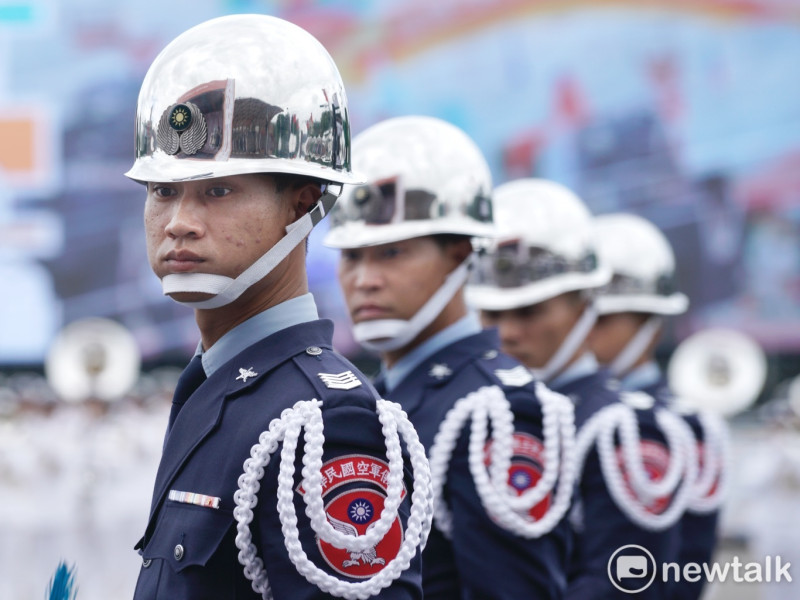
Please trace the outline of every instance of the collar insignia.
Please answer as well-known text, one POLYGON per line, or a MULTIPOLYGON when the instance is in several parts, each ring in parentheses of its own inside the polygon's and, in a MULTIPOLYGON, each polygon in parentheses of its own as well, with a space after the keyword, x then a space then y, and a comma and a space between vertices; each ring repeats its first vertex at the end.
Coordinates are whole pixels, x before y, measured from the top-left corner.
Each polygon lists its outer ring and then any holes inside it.
POLYGON ((255 377, 259 374, 252 370, 252 367, 247 369, 239 368, 239 375, 235 380, 242 380, 246 384, 247 379, 255 377))
POLYGON ((432 364, 428 374, 430 376, 440 380, 452 374, 452 371, 446 364, 443 363, 439 364, 432 364))

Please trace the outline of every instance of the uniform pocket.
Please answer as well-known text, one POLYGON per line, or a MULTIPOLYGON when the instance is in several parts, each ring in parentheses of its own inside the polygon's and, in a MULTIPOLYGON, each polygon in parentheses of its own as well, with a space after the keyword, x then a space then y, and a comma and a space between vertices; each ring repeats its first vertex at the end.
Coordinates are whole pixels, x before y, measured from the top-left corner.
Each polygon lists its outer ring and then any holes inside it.
MULTIPOLYGON (((235 525, 231 512, 183 504, 168 502, 163 505, 158 522, 151 538, 143 550, 143 559, 162 559, 177 574, 191 566, 206 566, 217 551, 226 535, 235 525)), ((229 550, 235 554, 235 546, 229 550)))

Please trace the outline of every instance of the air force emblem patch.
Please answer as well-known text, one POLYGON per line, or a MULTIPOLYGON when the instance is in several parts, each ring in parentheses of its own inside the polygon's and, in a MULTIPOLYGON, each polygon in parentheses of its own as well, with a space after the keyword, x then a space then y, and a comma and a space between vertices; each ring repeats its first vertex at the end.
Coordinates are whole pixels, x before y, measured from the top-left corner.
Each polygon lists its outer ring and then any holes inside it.
POLYGON ((343 390, 349 390, 361 386, 362 382, 356 377, 352 371, 349 370, 338 374, 324 373, 318 373, 318 375, 327 388, 343 390))
MULTIPOLYGON (((321 468, 322 480, 322 493, 327 520, 335 530, 355 537, 364 535, 376 525, 381 516, 388 488, 389 467, 387 463, 369 455, 346 455, 325 462, 321 468)), ((318 538, 317 546, 325 561, 335 572, 356 579, 366 579, 380 572, 399 552, 404 536, 402 524, 398 516, 386 534, 375 546, 359 551, 350 551, 338 548, 318 538)), ((302 484, 297 489, 298 494, 306 494, 302 484)), ((406 492, 404 488, 400 496, 405 498, 406 492)))

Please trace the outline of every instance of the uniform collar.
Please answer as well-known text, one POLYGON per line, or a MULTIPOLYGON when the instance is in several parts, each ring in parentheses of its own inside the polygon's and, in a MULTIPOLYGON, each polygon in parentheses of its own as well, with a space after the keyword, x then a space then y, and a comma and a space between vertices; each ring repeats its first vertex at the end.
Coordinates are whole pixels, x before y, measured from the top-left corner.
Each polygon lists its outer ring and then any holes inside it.
POLYGON ((444 348, 459 340, 481 332, 481 326, 477 314, 470 311, 467 315, 434 335, 397 361, 394 366, 388 369, 382 366, 381 376, 387 392, 391 392, 421 363, 444 348))
POLYGON ((263 339, 283 329, 302 323, 319 320, 317 308, 312 294, 309 293, 286 301, 255 315, 227 332, 206 352, 199 343, 195 355, 202 354, 202 362, 204 370, 209 377, 223 365, 249 347, 263 339))
POLYGON ((560 389, 577 380, 586 377, 595 373, 599 370, 599 364, 594 356, 591 352, 587 352, 582 355, 572 364, 568 367, 558 376, 546 384, 553 389, 560 389))
POLYGON ((660 384, 663 378, 661 369, 655 361, 650 361, 630 371, 621 381, 621 389, 627 391, 635 391, 649 388, 653 388, 660 384))

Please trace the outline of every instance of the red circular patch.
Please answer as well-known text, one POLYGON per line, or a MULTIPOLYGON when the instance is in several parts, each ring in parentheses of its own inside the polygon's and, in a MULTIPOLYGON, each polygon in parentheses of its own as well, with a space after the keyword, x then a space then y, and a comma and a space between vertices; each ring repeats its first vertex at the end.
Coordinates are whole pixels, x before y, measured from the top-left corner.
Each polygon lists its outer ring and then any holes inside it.
MULTIPOLYGON (((515 490, 517 496, 521 495, 527 490, 535 486, 542 476, 544 461, 544 450, 543 443, 535 436, 525 433, 515 432, 513 436, 512 456, 508 479, 508 485, 515 490)), ((548 493, 541 501, 531 508, 528 514, 535 520, 541 519, 549 509, 552 501, 552 493, 548 493)), ((489 467, 491 460, 491 441, 485 447, 485 464, 489 467)))
MULTIPOLYGON (((328 461, 321 467, 322 481, 322 493, 327 519, 334 529, 346 535, 358 536, 365 535, 377 522, 380 518, 386 496, 389 476, 389 468, 386 462, 368 455, 345 455, 328 461), (358 488, 349 487, 354 483, 361 483, 358 488)), ((388 531, 375 547, 353 552, 337 548, 326 542, 317 539, 317 545, 325 561, 338 573, 352 578, 361 579, 373 576, 383 569, 398 554, 404 538, 404 533, 401 520, 397 516, 388 531)), ((297 488, 298 493, 305 494, 304 487, 301 483, 297 488)), ((403 486, 400 498, 405 498, 407 492, 403 486)))
MULTIPOLYGON (((318 546, 324 558, 335 571, 352 578, 367 578, 373 576, 383 569, 398 553, 403 540, 403 532, 399 519, 397 517, 386 535, 376 546, 362 551, 352 552, 334 547, 326 542, 318 540, 318 546)), ((358 536, 364 535, 379 520, 384 504, 384 496, 374 490, 363 488, 343 492, 328 503, 326 509, 328 520, 336 530, 349 535, 358 536)))
MULTIPOLYGON (((640 448, 644 469, 650 480, 656 482, 661 481, 665 476, 669 463, 669 453, 663 444, 650 440, 640 440, 640 448)), ((655 515, 663 513, 668 507, 672 498, 671 494, 656 498, 646 505, 645 509, 650 513, 655 515)), ((616 449, 618 463, 621 469, 626 488, 633 496, 637 496, 630 483, 629 475, 626 470, 621 447, 616 449)))

